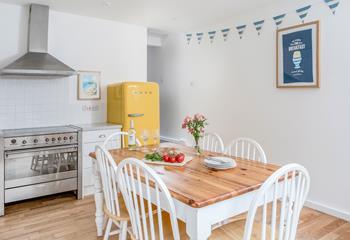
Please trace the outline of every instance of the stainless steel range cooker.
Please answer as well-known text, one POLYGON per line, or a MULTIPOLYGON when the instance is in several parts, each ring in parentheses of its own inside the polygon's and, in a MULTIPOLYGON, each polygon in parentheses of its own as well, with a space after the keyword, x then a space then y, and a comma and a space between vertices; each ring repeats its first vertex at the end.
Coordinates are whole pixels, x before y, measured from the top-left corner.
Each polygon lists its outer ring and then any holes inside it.
POLYGON ((69 191, 76 191, 76 195, 79 200, 82 196, 81 133, 79 128, 72 126, 60 126, 56 127, 2 130, 0 134, 0 216, 4 215, 4 204, 12 202, 52 194, 69 191))

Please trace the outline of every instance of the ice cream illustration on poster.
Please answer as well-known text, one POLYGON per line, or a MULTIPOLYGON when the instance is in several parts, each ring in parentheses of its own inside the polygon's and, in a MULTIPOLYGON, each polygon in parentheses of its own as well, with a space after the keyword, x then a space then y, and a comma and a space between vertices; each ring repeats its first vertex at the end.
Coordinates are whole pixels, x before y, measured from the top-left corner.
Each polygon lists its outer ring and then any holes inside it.
POLYGON ((298 83, 305 82, 303 83, 313 82, 313 72, 312 33, 310 29, 290 33, 283 35, 283 55, 284 77, 283 81, 285 84, 294 83, 298 83))
POLYGON ((301 52, 299 51, 295 51, 293 54, 293 62, 295 66, 294 67, 295 69, 299 69, 301 68, 300 66, 302 59, 301 52))

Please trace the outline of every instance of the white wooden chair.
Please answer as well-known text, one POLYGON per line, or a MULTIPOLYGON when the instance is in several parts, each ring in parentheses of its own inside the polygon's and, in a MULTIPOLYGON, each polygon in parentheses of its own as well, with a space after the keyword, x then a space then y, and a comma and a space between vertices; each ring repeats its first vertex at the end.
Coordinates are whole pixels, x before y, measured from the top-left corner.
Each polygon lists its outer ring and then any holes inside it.
POLYGON ((110 153, 104 148, 97 145, 95 149, 98 166, 100 173, 104 196, 104 212, 108 219, 104 237, 104 239, 109 239, 109 236, 117 234, 120 234, 119 239, 126 239, 127 231, 127 224, 129 220, 129 216, 123 200, 121 196, 118 196, 118 188, 116 180, 116 172, 117 166, 110 153), (115 231, 111 232, 112 224, 116 225, 118 229, 115 231))
MULTIPOLYGON (((224 152, 226 154, 230 156, 237 157, 244 159, 246 159, 258 161, 263 163, 267 163, 266 155, 265 155, 264 151, 260 145, 254 140, 247 138, 239 138, 234 140, 229 143, 224 152)), ((227 224, 234 222, 241 221, 246 219, 246 213, 227 219, 212 226, 212 229, 215 229, 227 224)))
POLYGON ((172 239, 179 240, 180 238, 179 228, 176 215, 175 208, 171 195, 161 178, 156 174, 154 170, 139 160, 131 158, 129 158, 122 161, 119 165, 117 172, 118 183, 129 212, 133 235, 134 238, 139 240, 146 239, 172 239), (160 205, 161 201, 169 213, 170 218, 171 232, 169 236, 169 224, 167 224, 163 221, 162 212, 160 205), (156 215, 153 216, 154 211, 149 210, 147 215, 147 209, 152 209, 152 202, 156 204, 156 215))
POLYGON ((260 145, 254 140, 247 138, 239 138, 234 140, 226 147, 225 154, 232 156, 241 158, 246 159, 258 161, 263 163, 267 163, 267 159, 264 151, 260 145))
MULTIPOLYGON (((127 137, 129 136, 128 132, 119 131, 121 132, 116 132, 107 137, 104 142, 102 146, 106 148, 116 148, 117 138, 120 137, 121 141, 121 148, 125 148, 125 137, 127 137)), ((139 148, 141 146, 141 142, 136 138, 136 144, 139 148)))
POLYGON ((199 144, 201 150, 209 151, 213 152, 222 153, 224 152, 224 144, 222 139, 218 134, 214 133, 205 133, 203 137, 200 141, 199 144))
POLYGON ((247 219, 245 225, 244 240, 250 240, 252 237, 253 229, 256 230, 255 226, 261 229, 260 238, 258 239, 270 239, 274 240, 277 236, 279 240, 294 240, 296 235, 298 223, 301 211, 305 202, 310 186, 310 177, 308 171, 302 166, 298 164, 288 164, 278 170, 268 178, 258 191, 251 204, 248 213, 247 219), (260 205, 262 213, 260 221, 256 221, 257 212, 260 205), (271 201, 271 207, 268 207, 268 202, 271 201))

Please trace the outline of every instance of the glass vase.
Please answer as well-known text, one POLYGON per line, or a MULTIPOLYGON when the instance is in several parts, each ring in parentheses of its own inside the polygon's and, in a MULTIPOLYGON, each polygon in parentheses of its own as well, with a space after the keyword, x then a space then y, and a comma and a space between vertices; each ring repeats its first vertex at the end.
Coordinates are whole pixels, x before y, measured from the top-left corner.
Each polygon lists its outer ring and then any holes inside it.
POLYGON ((194 140, 195 140, 195 144, 194 149, 195 147, 196 153, 197 155, 201 155, 201 150, 199 144, 199 138, 195 137, 194 140))

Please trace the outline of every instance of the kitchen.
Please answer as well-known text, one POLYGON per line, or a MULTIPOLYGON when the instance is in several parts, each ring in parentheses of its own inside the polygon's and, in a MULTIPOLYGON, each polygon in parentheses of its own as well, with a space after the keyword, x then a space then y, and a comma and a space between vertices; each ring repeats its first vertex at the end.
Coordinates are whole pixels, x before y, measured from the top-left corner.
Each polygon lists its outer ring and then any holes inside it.
MULTIPOLYGON (((219 132, 227 142, 233 137, 250 136, 262 143, 270 164, 269 154, 273 155, 271 163, 278 165, 294 162, 306 165, 317 186, 324 185, 315 168, 302 157, 287 150, 284 145, 275 150, 276 141, 266 140, 278 138, 274 133, 270 135, 265 132, 263 125, 271 127, 268 123, 268 118, 261 117, 263 107, 257 108, 249 99, 245 104, 251 111, 234 106, 237 116, 228 109, 228 117, 222 118, 223 109, 215 104, 228 102, 231 96, 222 86, 226 85, 246 89, 252 87, 250 82, 230 82, 224 76, 207 73, 214 63, 205 63, 199 48, 203 44, 214 45, 209 38, 202 43, 195 34, 188 45, 182 31, 207 24, 204 20, 191 22, 191 17, 170 17, 163 13, 154 18, 143 16, 152 13, 146 11, 135 17, 129 7, 114 14, 119 3, 112 1, 93 1, 86 6, 82 1, 61 4, 54 1, 30 1, 21 0, 13 1, 0 1, 0 27, 3 31, 0 47, 0 125, 1 132, 0 161, 1 178, 0 213, 1 239, 100 239, 105 232, 105 223, 102 207, 96 206, 104 200, 98 197, 103 192, 101 186, 95 186, 100 180, 95 161, 89 155, 111 134, 129 129, 131 124, 129 120, 123 122, 110 116, 114 108, 108 108, 109 86, 120 83, 154 81, 158 83, 160 94, 160 105, 144 102, 142 108, 147 109, 150 104, 160 113, 160 123, 157 117, 149 121, 156 125, 148 126, 145 133, 137 120, 140 112, 132 112, 137 135, 142 145, 145 141, 153 144, 162 141, 193 146, 192 136, 181 129, 182 119, 188 114, 203 112, 208 118, 210 131, 219 132), (79 80, 84 75, 100 78, 97 97, 88 99, 82 96, 79 80), (52 224, 45 225, 46 212, 60 223, 57 228, 52 224), (37 61, 42 68, 38 72, 25 71, 26 65, 31 68, 37 61), (220 76, 224 79, 221 87, 216 87, 217 83, 208 81, 210 75, 213 79, 220 76), (27 52, 46 55, 42 60, 30 55, 27 59, 21 59, 27 52), (24 217, 14 231, 8 230, 15 227, 6 221, 18 221, 23 212, 24 217), (253 114, 258 114, 260 121, 248 128, 253 114), (243 128, 230 128, 232 120, 243 128), (215 101, 207 101, 206 96, 215 95, 215 101), (75 216, 64 224, 61 218, 70 218, 71 214, 75 216), (31 212, 40 216, 41 220, 29 216, 31 212), (30 232, 30 222, 36 222, 30 232), (123 15, 123 11, 129 12, 130 16, 123 15), (188 51, 195 43, 197 48, 188 51), (41 5, 29 5, 33 2, 41 5), (37 212, 41 207, 44 212, 37 212), (198 79, 206 79, 203 83, 198 79)), ((328 234, 346 235, 349 228, 347 208, 343 199, 326 198, 316 186, 312 192, 312 200, 308 201, 301 218, 316 217, 325 223, 338 222, 342 226, 332 228, 328 234)), ((245 89, 241 92, 234 90, 235 103, 246 93, 252 98, 260 92, 253 87, 250 94, 245 89)), ((211 239, 234 238, 219 228, 212 231, 211 239)), ((297 239, 308 239, 317 236, 321 226, 307 233, 304 229, 297 239)), ((208 50, 209 55, 218 59, 218 70, 230 68, 213 50, 208 50)), ((317 3, 324 21, 330 21, 327 10, 321 3, 317 3)), ((235 69, 242 79, 248 63, 242 58, 242 69, 235 69)), ((340 17, 349 5, 345 2, 339 10, 340 17)), ((157 87, 143 92, 150 94, 158 93, 157 87)), ((268 95, 265 87, 259 84, 262 93, 268 95)), ((301 147, 310 158, 312 152, 301 147)), ((287 133, 285 139, 294 137, 293 133, 287 133)), ((168 3, 166 8, 171 13, 172 4, 168 3)), ((121 146, 122 142, 116 141, 114 148, 121 146)), ((267 9, 265 13, 270 11, 268 3, 264 3, 267 9)), ((336 196, 337 190, 331 189, 332 194, 336 196)), ((148 9, 139 3, 139 9, 148 9)), ((254 34, 248 31, 248 39, 254 34)), ((320 17, 311 14, 311 19, 320 17)), ((220 51, 225 51, 223 46, 219 46, 220 51)), ((339 160, 339 166, 346 167, 339 160)), ((253 5, 246 6, 250 9, 254 9, 253 5)), ((269 74, 272 67, 267 67, 269 74)))

